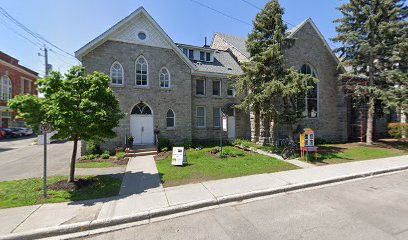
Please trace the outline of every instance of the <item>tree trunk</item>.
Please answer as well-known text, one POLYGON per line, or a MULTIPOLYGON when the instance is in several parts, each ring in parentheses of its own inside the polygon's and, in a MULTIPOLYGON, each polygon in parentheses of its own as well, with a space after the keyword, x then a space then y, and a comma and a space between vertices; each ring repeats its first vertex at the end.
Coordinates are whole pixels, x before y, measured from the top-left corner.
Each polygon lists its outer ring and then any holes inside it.
POLYGON ((74 138, 74 143, 72 155, 70 166, 70 173, 69 177, 68 182, 74 182, 75 180, 75 167, 77 151, 78 139, 76 138, 74 138))
MULTIPOLYGON (((401 115, 400 120, 401 118, 400 122, 403 123, 407 123, 407 117, 402 108, 401 110, 401 115)), ((407 138, 407 134, 406 127, 403 126, 402 129, 401 135, 403 139, 407 138)))
POLYGON ((250 115, 251 135, 251 140, 253 143, 257 143, 259 140, 259 136, 260 124, 259 113, 255 110, 257 109, 251 109, 250 115))
POLYGON ((367 119, 367 123, 366 140, 366 144, 368 145, 372 145, 373 143, 373 137, 374 121, 375 103, 374 99, 373 97, 369 97, 368 108, 367 119))
POLYGON ((287 132, 289 140, 293 141, 291 140, 293 140, 293 125, 290 123, 286 123, 287 132))
POLYGON ((270 119, 262 115, 260 117, 260 131, 259 144, 261 145, 265 145, 269 142, 270 132, 270 119))

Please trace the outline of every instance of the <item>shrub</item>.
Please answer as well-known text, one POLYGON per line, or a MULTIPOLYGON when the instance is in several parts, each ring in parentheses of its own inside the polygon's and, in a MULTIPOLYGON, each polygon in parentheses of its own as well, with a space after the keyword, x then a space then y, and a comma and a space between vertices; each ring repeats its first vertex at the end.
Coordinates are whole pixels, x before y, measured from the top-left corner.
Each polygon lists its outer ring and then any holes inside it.
POLYGON ((122 151, 123 152, 118 152, 116 153, 116 157, 119 159, 123 159, 124 158, 126 153, 122 151))
POLYGON ((405 131, 406 134, 408 134, 408 123, 389 123, 388 126, 388 132, 391 137, 396 138, 400 138, 402 137, 402 133, 405 131))
POLYGON ((99 156, 99 154, 90 154, 82 156, 79 158, 82 160, 93 160, 98 158, 99 156))
POLYGON ((223 154, 219 153, 219 155, 221 158, 226 157, 233 157, 244 156, 244 154, 241 150, 237 149, 229 148, 223 148, 222 153, 223 154))
POLYGON ((107 151, 105 151, 101 156, 102 159, 109 159, 110 157, 110 153, 107 151))
POLYGON ((182 146, 183 146, 185 150, 187 150, 191 148, 192 148, 192 143, 190 142, 184 142, 182 146))
POLYGON ((87 149, 86 152, 87 155, 97 154, 101 154, 102 152, 102 151, 100 147, 100 143, 96 141, 92 140, 90 140, 86 142, 87 149))
POLYGON ((158 148, 160 152, 171 150, 173 146, 172 142, 168 139, 164 138, 162 138, 158 140, 158 148))
POLYGON ((241 146, 245 148, 249 148, 253 145, 252 142, 248 141, 249 140, 240 139, 236 139, 233 141, 233 145, 237 146, 241 146))

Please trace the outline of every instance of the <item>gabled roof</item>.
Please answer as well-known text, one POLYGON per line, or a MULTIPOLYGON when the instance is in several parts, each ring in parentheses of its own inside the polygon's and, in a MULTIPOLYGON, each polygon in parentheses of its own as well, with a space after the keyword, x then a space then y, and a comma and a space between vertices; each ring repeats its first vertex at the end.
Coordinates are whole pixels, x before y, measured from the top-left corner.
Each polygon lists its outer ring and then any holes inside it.
MULTIPOLYGON (((236 49, 246 57, 249 59, 250 58, 250 54, 248 52, 246 48, 246 44, 245 42, 247 38, 236 36, 231 35, 219 32, 218 32, 213 35, 217 35, 223 39, 223 40, 236 49)), ((291 29, 287 31, 288 35, 289 38, 294 37, 294 35, 308 23, 310 23, 313 28, 321 39, 323 41, 324 45, 331 54, 337 63, 339 63, 339 59, 337 57, 333 52, 328 43, 319 30, 311 18, 307 19, 291 29)))
POLYGON ((217 32, 213 35, 217 35, 220 37, 226 42, 231 45, 242 54, 249 59, 250 57, 250 55, 246 48, 246 42, 245 44, 246 38, 238 36, 235 36, 224 33, 218 32, 217 32))
POLYGON ((192 62, 185 56, 172 40, 158 24, 143 7, 139 7, 139 8, 100 35, 75 52, 75 56, 80 60, 84 56, 95 48, 107 41, 111 35, 118 31, 129 23, 134 19, 140 16, 144 16, 153 26, 160 34, 163 38, 171 47, 182 60, 193 70, 197 69, 192 62))

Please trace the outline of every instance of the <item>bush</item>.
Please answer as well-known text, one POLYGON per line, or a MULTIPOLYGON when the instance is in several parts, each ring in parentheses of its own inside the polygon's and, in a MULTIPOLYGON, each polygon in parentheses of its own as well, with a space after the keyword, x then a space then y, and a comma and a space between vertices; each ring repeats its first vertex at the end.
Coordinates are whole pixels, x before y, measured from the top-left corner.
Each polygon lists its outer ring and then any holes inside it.
POLYGON ((183 146, 185 150, 187 150, 191 148, 193 147, 191 146, 193 146, 191 142, 184 142, 182 146, 183 146))
POLYGON ((253 143, 247 140, 241 139, 236 139, 233 141, 233 145, 237 146, 241 146, 245 148, 249 148, 254 145, 253 144, 253 143))
POLYGON ((408 123, 389 123, 388 126, 388 132, 391 137, 396 138, 400 138, 402 137, 402 133, 405 131, 406 134, 408 134, 408 123))
POLYGON ((162 138, 158 140, 158 148, 160 152, 162 152, 166 151, 171 150, 173 146, 172 142, 168 139, 164 138, 162 138))
POLYGON ((102 159, 109 159, 110 157, 110 153, 107 151, 105 151, 101 156, 102 159))
POLYGON ((119 159, 123 159, 124 158, 126 153, 122 151, 123 152, 118 152, 116 153, 116 157, 119 159))
POLYGON ((102 152, 102 151, 100 147, 100 143, 96 141, 92 140, 90 140, 86 142, 87 149, 86 152, 87 155, 97 154, 101 154, 102 152))
POLYGON ((219 155, 221 158, 226 157, 234 157, 243 156, 245 155, 242 151, 238 149, 228 148, 223 148, 222 151, 222 155, 220 152, 219 155))
POLYGON ((98 158, 99 156, 99 154, 90 154, 82 156, 79 158, 82 160, 93 160, 98 158))

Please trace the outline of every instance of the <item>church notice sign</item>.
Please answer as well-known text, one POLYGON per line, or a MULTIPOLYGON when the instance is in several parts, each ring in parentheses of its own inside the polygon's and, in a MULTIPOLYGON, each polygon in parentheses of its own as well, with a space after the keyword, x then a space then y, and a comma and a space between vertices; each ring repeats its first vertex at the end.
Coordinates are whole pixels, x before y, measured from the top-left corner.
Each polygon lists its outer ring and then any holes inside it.
POLYGON ((186 153, 184 147, 173 147, 172 158, 172 165, 175 166, 183 166, 183 163, 186 162, 187 162, 186 153))

